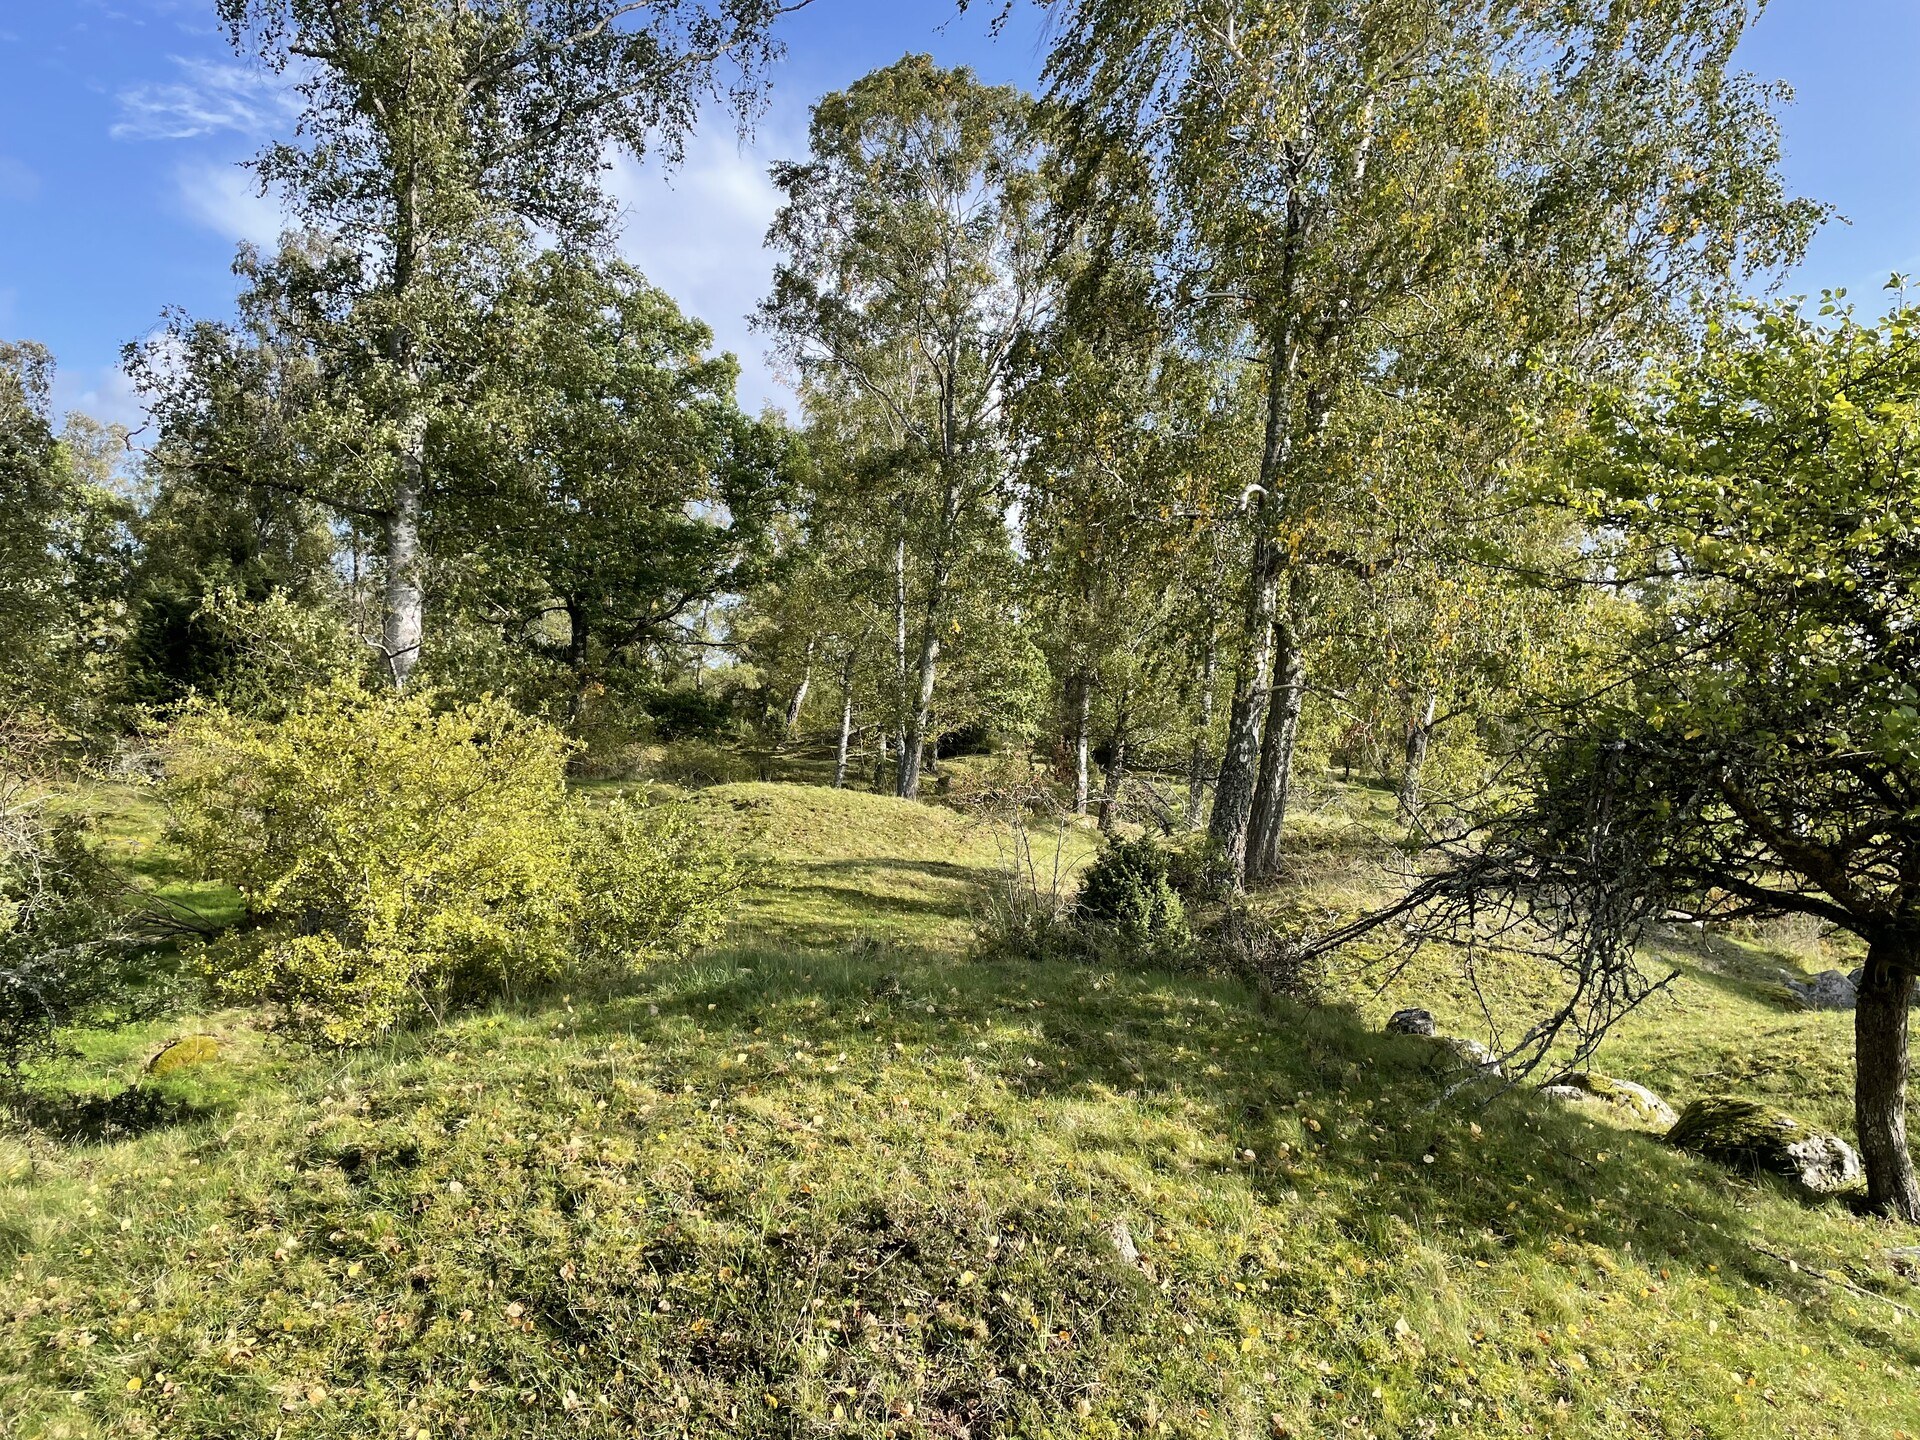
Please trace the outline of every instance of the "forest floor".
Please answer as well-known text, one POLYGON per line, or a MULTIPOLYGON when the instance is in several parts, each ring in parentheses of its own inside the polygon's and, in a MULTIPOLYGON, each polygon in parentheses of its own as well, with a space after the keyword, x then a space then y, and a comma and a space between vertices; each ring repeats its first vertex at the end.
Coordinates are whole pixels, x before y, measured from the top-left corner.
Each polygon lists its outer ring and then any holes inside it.
MULTIPOLYGON (((1920 1289, 1889 1255, 1920 1236, 1708 1167, 1595 1108, 1459 1091, 1429 1042, 1379 1032, 1393 1007, 1420 1003, 1462 1035, 1519 1019, 1533 980, 1471 993, 1438 957, 1400 974, 1334 973, 1328 1004, 1265 998, 1226 980, 1080 964, 983 960, 973 945, 974 916, 1008 862, 1008 836, 947 809, 813 787, 737 783, 700 796, 754 817, 771 860, 727 943, 612 993, 507 1005, 356 1053, 315 1056, 276 1039, 253 1012, 227 1011, 79 1039, 80 1054, 37 1077, 55 1095, 148 1096, 119 1138, 0 1135, 0 1437, 1060 1436, 1920 1437, 1920 1289), (199 1032, 219 1040, 217 1058, 152 1078, 143 1066, 168 1040, 199 1032)), ((1811 934, 1660 944, 1679 978, 1611 1040, 1598 1065, 1682 1102, 1718 1090, 1772 1099, 1812 1123, 1846 1129, 1849 1017, 1791 1010, 1780 975, 1837 963, 1811 934)), ((1334 913, 1392 882, 1373 792, 1333 786, 1294 836, 1294 872, 1269 904, 1334 913)), ((110 794, 113 840, 147 879, 208 910, 231 902, 173 872, 139 799, 110 794)), ((1058 853, 1069 871, 1093 844, 1069 830, 1058 853)))

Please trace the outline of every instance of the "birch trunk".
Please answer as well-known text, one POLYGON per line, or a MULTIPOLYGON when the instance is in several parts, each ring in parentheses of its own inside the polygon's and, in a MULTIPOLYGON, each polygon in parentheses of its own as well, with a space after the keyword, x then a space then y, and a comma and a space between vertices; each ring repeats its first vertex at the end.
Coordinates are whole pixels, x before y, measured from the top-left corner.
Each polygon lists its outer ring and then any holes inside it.
POLYGON ((1091 678, 1081 674, 1070 682, 1071 741, 1074 760, 1073 814, 1083 816, 1088 812, 1090 796, 1090 748, 1091 678))
POLYGON ((1250 881, 1265 881, 1278 874, 1284 825, 1290 801, 1291 778, 1305 684, 1305 663, 1298 635, 1290 616, 1282 615, 1274 626, 1275 676, 1262 742, 1259 781, 1250 819, 1246 874, 1250 881))
POLYGON ((424 464, 420 446, 410 440, 401 480, 386 518, 381 644, 394 688, 403 690, 419 659, 423 639, 424 599, 420 546, 421 488, 424 464))
POLYGON ((783 738, 790 738, 796 728, 810 688, 815 642, 809 639, 806 649, 806 658, 802 676, 791 698, 786 711, 783 730, 783 738))
POLYGON ((841 694, 842 704, 832 788, 845 789, 853 724, 853 689, 855 652, 850 650, 841 674, 841 694))
POLYGON ((1410 722, 1405 744, 1403 770, 1397 794, 1398 813, 1409 827, 1418 823, 1420 810, 1422 773, 1430 748, 1437 709, 1438 691, 1429 690, 1423 710, 1410 722))

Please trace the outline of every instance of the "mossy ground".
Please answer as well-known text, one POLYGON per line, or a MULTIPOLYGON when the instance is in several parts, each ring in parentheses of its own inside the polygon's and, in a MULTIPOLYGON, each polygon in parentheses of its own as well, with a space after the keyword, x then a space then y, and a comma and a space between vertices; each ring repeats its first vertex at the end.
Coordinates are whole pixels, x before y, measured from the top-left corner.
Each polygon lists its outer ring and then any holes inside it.
MULTIPOLYGON (((746 784, 703 796, 755 815, 773 865, 727 946, 613 993, 504 1008, 342 1057, 284 1049, 239 1011, 95 1038, 49 1084, 124 1086, 172 1035, 217 1034, 223 1057, 145 1083, 182 1102, 174 1123, 107 1145, 0 1139, 0 1436, 1295 1436, 1834 1437, 1920 1435, 1920 1341, 1919 1296, 1882 1258, 1914 1237, 1713 1169, 1580 1109, 1455 1093, 1427 1042, 1377 1033, 1380 1014, 1409 998, 1459 1022, 1439 970, 1317 1009, 1260 1000, 1234 984, 1115 969, 969 959, 969 914, 1004 849, 986 829, 933 807, 791 786, 746 784)), ((1701 1087, 1774 1086, 1803 1119, 1828 1123, 1847 1053, 1830 1016, 1793 1015, 1766 996, 1766 957, 1675 945, 1690 971, 1668 1007, 1642 1015, 1598 1066, 1685 1100, 1701 1087)), ((1325 815, 1302 826, 1297 882, 1335 908, 1367 879, 1325 815)))

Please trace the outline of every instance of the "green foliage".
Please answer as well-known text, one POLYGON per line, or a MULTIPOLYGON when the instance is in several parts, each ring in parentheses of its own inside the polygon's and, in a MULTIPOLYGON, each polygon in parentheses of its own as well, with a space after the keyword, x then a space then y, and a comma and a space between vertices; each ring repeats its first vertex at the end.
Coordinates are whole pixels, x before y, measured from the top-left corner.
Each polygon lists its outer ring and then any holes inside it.
POLYGON ((682 687, 652 689, 644 697, 645 711, 652 730, 658 738, 668 741, 691 739, 713 741, 723 736, 733 723, 733 708, 730 697, 724 694, 682 687))
POLYGON ((71 414, 57 438, 50 413, 53 360, 41 346, 0 342, 0 603, 0 719, 33 714, 71 737, 97 742, 111 730, 110 704, 117 696, 131 552, 125 527, 132 511, 115 474, 126 431, 71 414))
POLYGON ((207 641, 222 658, 205 695, 215 703, 245 715, 272 719, 312 689, 354 680, 370 670, 372 650, 354 637, 337 608, 276 590, 260 600, 250 600, 234 589, 216 588, 207 596, 197 617, 207 641))
POLYGON ((1087 870, 1079 895, 1075 915, 1081 925, 1108 928, 1131 942, 1155 945, 1177 944, 1189 937, 1185 908, 1172 883, 1172 870, 1167 849, 1150 838, 1111 841, 1087 870))
POLYGON ((175 811, 174 840, 200 871, 238 887, 250 921, 216 941, 208 960, 224 991, 274 1001, 294 1024, 335 1043, 360 1042, 413 1017, 533 989, 574 975, 629 970, 704 942, 712 933, 738 864, 681 820, 625 805, 594 815, 564 788, 569 746, 553 729, 491 699, 440 712, 426 694, 399 698, 338 686, 307 694, 273 725, 202 705, 189 710, 175 729, 167 795, 175 811))
POLYGON ((14 1083, 24 1062, 57 1051, 60 1032, 71 1027, 104 1028, 137 1018, 161 998, 152 969, 132 940, 126 884, 91 843, 84 823, 74 818, 48 818, 17 777, 0 776, 0 1081, 14 1083))
POLYGON ((712 813, 684 805, 637 803, 621 798, 602 808, 574 805, 571 842, 572 882, 579 896, 572 918, 575 963, 590 974, 613 978, 629 975, 653 962, 683 956, 707 945, 719 935, 757 858, 737 829, 720 826, 712 813))

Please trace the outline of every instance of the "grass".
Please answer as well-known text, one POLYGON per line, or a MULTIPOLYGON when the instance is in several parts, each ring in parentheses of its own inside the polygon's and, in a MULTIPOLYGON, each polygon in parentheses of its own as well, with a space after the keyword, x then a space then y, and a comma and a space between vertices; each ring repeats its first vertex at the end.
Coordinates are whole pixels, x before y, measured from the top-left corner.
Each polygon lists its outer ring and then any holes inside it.
MULTIPOLYGON (((1236 985, 1156 973, 971 958, 967 915, 1001 861, 994 834, 938 808, 792 786, 740 784, 700 798, 753 816, 775 865, 727 946, 613 994, 493 1011, 342 1058, 281 1050, 239 1012, 90 1041, 62 1084, 124 1085, 171 1034, 208 1029, 228 1042, 221 1061, 149 1082, 181 1103, 179 1121, 109 1145, 0 1139, 0 1436, 1292 1436, 1836 1437, 1920 1435, 1920 1316, 1920 1297, 1882 1253, 1914 1237, 1720 1173, 1586 1110, 1461 1093, 1425 1042, 1378 1033, 1378 1016, 1406 997, 1460 1021, 1438 971, 1320 1008, 1260 1001, 1236 985)), ((1830 1021, 1773 1008, 1764 946, 1695 952, 1675 942, 1690 971, 1667 1012, 1644 1015, 1604 1067, 1685 1096, 1703 1069, 1777 1087, 1811 1120, 1838 1059, 1830 1021)), ((1370 882, 1367 854, 1338 848, 1334 814, 1302 826, 1296 884, 1335 907, 1370 882)))

